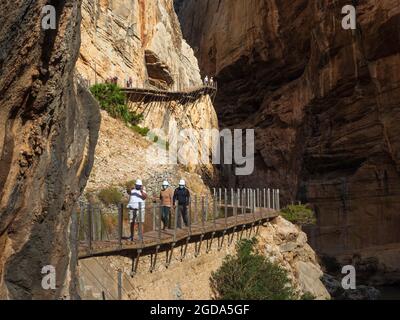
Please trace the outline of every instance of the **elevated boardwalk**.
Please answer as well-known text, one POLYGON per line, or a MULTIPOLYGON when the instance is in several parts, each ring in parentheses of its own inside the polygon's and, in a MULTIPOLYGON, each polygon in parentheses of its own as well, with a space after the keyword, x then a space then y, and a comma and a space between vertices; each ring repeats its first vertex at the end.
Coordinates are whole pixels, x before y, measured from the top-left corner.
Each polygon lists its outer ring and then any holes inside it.
POLYGON ((123 88, 122 90, 127 96, 129 100, 134 101, 143 101, 144 99, 151 100, 174 100, 181 101, 185 100, 190 101, 194 101, 205 95, 209 95, 213 100, 217 92, 217 85, 203 85, 189 88, 184 90, 176 91, 163 90, 159 89, 151 88, 123 88))
POLYGON ((88 203, 87 210, 81 208, 78 224, 77 249, 79 260, 95 257, 110 256, 124 256, 132 259, 132 273, 135 274, 140 256, 151 256, 150 263, 150 271, 154 270, 157 262, 157 256, 159 252, 166 252, 166 268, 170 265, 174 250, 178 246, 181 250, 181 261, 185 258, 188 245, 194 242, 195 248, 195 256, 200 255, 204 240, 207 253, 211 250, 214 238, 218 243, 218 251, 224 244, 231 245, 236 237, 242 239, 244 232, 249 237, 256 234, 262 224, 276 218, 280 213, 279 189, 231 189, 229 194, 227 189, 214 189, 213 196, 195 195, 189 199, 187 217, 187 227, 180 228, 182 218, 179 213, 177 205, 171 212, 169 229, 163 230, 162 225, 162 205, 156 201, 145 205, 145 223, 139 222, 139 233, 136 229, 134 242, 125 236, 130 233, 126 205, 118 204, 118 227, 114 226, 111 234, 106 234, 106 240, 103 233, 107 228, 103 228, 101 210, 97 210, 88 203))
POLYGON ((202 223, 195 223, 181 229, 173 229, 149 231, 144 233, 142 240, 131 241, 123 240, 119 243, 119 240, 109 241, 93 241, 90 248, 88 244, 84 242, 80 242, 79 249, 79 259, 85 259, 90 257, 115 255, 130 256, 134 252, 140 250, 144 253, 150 253, 158 248, 162 250, 160 247, 167 247, 183 244, 189 239, 189 243, 199 241, 201 237, 206 240, 215 237, 219 237, 230 232, 242 232, 246 229, 253 228, 262 223, 270 220, 278 216, 278 212, 272 209, 260 208, 256 208, 254 213, 241 214, 224 218, 215 219, 214 221, 209 221, 202 223))

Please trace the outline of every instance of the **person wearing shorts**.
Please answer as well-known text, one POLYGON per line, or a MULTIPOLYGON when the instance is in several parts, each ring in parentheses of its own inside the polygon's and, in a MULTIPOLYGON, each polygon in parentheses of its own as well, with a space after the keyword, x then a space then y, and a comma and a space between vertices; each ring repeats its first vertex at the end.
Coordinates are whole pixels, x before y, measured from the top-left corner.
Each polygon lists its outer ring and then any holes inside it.
POLYGON ((141 180, 137 180, 136 183, 135 188, 131 190, 130 195, 129 202, 127 207, 129 210, 130 232, 130 240, 133 241, 134 239, 134 234, 135 224, 138 224, 138 233, 143 236, 143 231, 145 219, 145 201, 147 197, 143 184, 141 180))

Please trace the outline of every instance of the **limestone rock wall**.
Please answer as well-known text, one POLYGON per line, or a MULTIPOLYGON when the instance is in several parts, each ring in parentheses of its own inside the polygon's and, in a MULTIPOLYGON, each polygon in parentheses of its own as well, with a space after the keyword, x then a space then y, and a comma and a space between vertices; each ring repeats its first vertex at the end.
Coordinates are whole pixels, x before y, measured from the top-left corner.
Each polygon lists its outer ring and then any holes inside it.
MULTIPOLYGON (((214 168, 212 163, 213 143, 211 131, 219 128, 217 116, 209 95, 204 95, 195 100, 180 99, 169 99, 154 101, 145 101, 129 100, 129 107, 134 111, 145 116, 140 126, 146 127, 150 129, 150 135, 156 135, 159 139, 159 145, 165 144, 164 148, 167 148, 164 157, 160 154, 157 158, 161 165, 165 157, 165 164, 171 164, 178 163, 185 166, 187 171, 192 172, 202 172, 210 177, 214 176, 214 168), (177 148, 175 153, 169 153, 173 149, 175 145, 177 148)), ((152 158, 150 154, 147 158, 152 158)))
MULTIPOLYGON (((208 300, 214 298, 210 286, 209 279, 212 272, 217 270, 222 264, 224 258, 229 254, 234 254, 236 246, 226 246, 227 240, 221 251, 217 250, 218 243, 214 241, 211 251, 206 254, 204 245, 200 256, 194 258, 194 244, 188 247, 187 256, 183 262, 180 261, 180 249, 175 249, 171 266, 167 270, 164 265, 165 254, 159 254, 156 269, 153 273, 149 273, 150 257, 142 257, 140 261, 137 274, 131 279, 130 274, 132 261, 128 258, 118 257, 99 257, 80 261, 79 271, 81 292, 85 299, 101 299, 101 292, 105 290, 99 285, 99 281, 109 290, 105 292, 107 298, 112 300, 117 298, 117 288, 118 270, 123 271, 122 278, 123 287, 122 294, 123 299, 148 300, 177 300, 181 299, 192 300, 208 300)), ((296 291, 301 294, 310 293, 317 299, 329 299, 330 295, 320 280, 323 274, 317 261, 315 253, 307 243, 307 236, 295 226, 279 217, 261 227, 258 239, 258 250, 271 260, 278 263, 287 270, 296 291)))
POLYGON ((63 296, 74 296, 74 282, 67 283, 74 271, 67 266, 75 253, 69 247, 69 234, 70 216, 77 198, 84 187, 92 165, 99 124, 98 106, 87 91, 74 81, 73 73, 79 50, 80 38, 80 1, 75 0, 55 1, 30 1, 0 2, 0 76, 0 267, 0 299, 54 299, 63 296), (42 8, 47 4, 55 5, 57 17, 57 30, 46 30, 41 28, 42 8), (56 269, 57 290, 42 290, 42 267, 52 264, 56 269))
POLYGON ((109 76, 118 76, 120 85, 124 85, 125 78, 132 77, 134 87, 141 87, 151 85, 163 88, 175 89, 191 87, 201 83, 197 61, 190 46, 183 40, 179 22, 174 10, 172 0, 158 0, 154 1, 138 0, 83 0, 82 7, 82 43, 79 60, 77 64, 78 72, 93 83, 98 82, 104 82, 109 76), (146 65, 146 52, 148 57, 152 57, 146 65))
POLYGON ((203 73, 217 76, 220 90, 215 103, 221 127, 256 128, 256 170, 254 175, 236 179, 239 185, 263 186, 267 183, 282 190, 283 204, 295 200, 312 203, 317 211, 319 227, 313 233, 313 244, 320 252, 333 255, 345 252, 355 252, 364 248, 400 242, 400 134, 400 30, 400 6, 397 0, 369 0, 357 2, 357 31, 345 30, 341 27, 342 9, 350 1, 306 1, 242 0, 234 1, 191 0, 177 2, 184 36, 194 49, 203 73))

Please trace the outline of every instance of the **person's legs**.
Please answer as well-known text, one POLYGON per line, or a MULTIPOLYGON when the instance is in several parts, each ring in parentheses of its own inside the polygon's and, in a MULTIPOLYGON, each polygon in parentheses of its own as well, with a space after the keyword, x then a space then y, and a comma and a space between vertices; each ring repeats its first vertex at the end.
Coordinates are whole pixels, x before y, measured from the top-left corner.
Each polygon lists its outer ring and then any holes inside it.
POLYGON ((136 216, 137 214, 136 210, 129 210, 130 229, 130 240, 133 241, 134 237, 134 232, 136 220, 136 216))
POLYGON ((178 205, 178 209, 177 224, 177 228, 181 229, 182 227, 182 222, 183 210, 184 206, 180 205, 178 205))
POLYGON ((165 206, 163 206, 162 209, 162 214, 163 230, 165 230, 169 225, 169 220, 170 208, 165 206))
POLYGON ((143 239, 144 231, 144 224, 145 220, 144 219, 145 209, 143 208, 140 210, 139 208, 138 213, 137 222, 138 222, 139 240, 141 240, 143 239))
POLYGON ((165 207, 165 219, 164 230, 168 227, 170 223, 169 218, 170 220, 170 214, 171 208, 169 207, 165 207))
POLYGON ((187 206, 181 206, 183 207, 182 212, 182 216, 185 226, 187 227, 189 226, 188 221, 188 210, 187 206))

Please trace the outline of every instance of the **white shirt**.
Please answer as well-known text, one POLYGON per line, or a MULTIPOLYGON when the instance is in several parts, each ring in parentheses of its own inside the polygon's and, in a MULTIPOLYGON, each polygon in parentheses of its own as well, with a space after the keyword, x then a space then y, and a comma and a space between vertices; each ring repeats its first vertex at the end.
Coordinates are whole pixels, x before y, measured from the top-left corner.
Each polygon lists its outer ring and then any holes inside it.
MULTIPOLYGON (((139 207, 140 205, 143 210, 145 207, 145 200, 142 199, 142 191, 134 189, 131 192, 130 198, 129 199, 128 208, 133 209, 139 209, 139 207)), ((144 192, 146 191, 144 190, 143 190, 144 192)))

